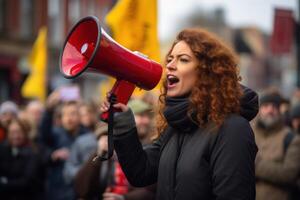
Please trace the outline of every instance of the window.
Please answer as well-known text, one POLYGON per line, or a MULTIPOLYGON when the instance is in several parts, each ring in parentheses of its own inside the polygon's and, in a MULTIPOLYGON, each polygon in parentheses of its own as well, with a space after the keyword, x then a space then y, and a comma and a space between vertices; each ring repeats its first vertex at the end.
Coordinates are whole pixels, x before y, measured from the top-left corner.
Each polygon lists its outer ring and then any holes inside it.
POLYGON ((19 34, 20 39, 29 39, 32 37, 33 33, 33 13, 34 15, 33 8, 33 1, 31 0, 21 0, 20 3, 20 36, 19 34))

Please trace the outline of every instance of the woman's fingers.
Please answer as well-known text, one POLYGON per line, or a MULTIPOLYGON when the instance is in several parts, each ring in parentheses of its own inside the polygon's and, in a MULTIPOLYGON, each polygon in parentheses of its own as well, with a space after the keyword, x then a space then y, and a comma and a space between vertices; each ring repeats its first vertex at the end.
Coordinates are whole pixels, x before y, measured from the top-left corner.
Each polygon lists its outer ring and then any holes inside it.
POLYGON ((108 101, 104 101, 103 104, 104 107, 108 109, 110 107, 110 103, 108 101))
MULTIPOLYGON (((110 104, 108 100, 111 95, 111 93, 110 92, 106 94, 106 100, 103 101, 100 106, 100 110, 102 113, 107 112, 108 112, 109 108, 110 108, 110 104)), ((122 103, 117 103, 113 105, 113 107, 119 110, 121 110, 121 112, 125 112, 129 109, 128 106, 122 103)))
POLYGON ((118 104, 114 104, 113 107, 122 111, 123 112, 124 112, 128 111, 129 107, 127 105, 120 103, 116 103, 118 104))
POLYGON ((100 109, 101 113, 106 112, 107 112, 109 108, 108 108, 104 105, 102 104, 100 107, 100 109))
MULTIPOLYGON (((121 112, 125 112, 129 109, 127 105, 120 103, 116 103, 118 104, 114 104, 113 107, 119 110, 121 110, 121 112)), ((110 106, 109 102, 105 101, 100 105, 100 110, 103 114, 103 112, 107 112, 108 111, 110 106)))
POLYGON ((100 111, 103 112, 107 112, 109 109, 110 105, 109 100, 108 102, 110 95, 111 97, 111 93, 109 91, 106 95, 106 99, 100 104, 100 111))

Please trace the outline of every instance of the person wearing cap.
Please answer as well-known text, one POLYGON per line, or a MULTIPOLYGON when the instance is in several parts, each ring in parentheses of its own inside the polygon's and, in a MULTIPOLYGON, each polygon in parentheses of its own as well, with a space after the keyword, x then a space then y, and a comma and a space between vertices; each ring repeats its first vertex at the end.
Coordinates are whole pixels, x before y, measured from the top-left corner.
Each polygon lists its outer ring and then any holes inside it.
POLYGON ((7 127, 11 120, 17 117, 18 111, 18 107, 14 102, 10 101, 4 101, 0 106, 0 142, 4 140, 6 137, 6 133, 7 127))
POLYGON ((128 102, 128 106, 130 107, 133 112, 135 120, 137 131, 138 129, 138 135, 139 139, 143 145, 146 145, 151 143, 151 139, 152 137, 151 133, 152 129, 152 111, 151 106, 147 103, 140 99, 133 99, 128 102))
POLYGON ((300 139, 294 137, 291 141, 289 136, 295 134, 285 125, 279 109, 282 99, 281 94, 272 92, 274 93, 266 93, 260 97, 260 102, 259 113, 253 127, 257 146, 259 150, 257 154, 255 166, 256 174, 256 200, 285 200, 289 199, 290 193, 289 186, 295 184, 295 182, 299 173, 300 165, 300 139))

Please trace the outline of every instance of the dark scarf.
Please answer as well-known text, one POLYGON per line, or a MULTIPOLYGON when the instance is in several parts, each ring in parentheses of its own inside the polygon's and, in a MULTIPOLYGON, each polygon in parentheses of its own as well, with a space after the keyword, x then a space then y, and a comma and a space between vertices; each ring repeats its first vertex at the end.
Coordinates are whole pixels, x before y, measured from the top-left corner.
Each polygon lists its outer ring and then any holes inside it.
MULTIPOLYGON (((190 103, 188 97, 178 97, 174 98, 168 97, 166 99, 166 107, 164 112, 164 116, 170 126, 181 132, 190 132, 198 128, 198 126, 195 122, 196 120, 192 120, 188 115, 188 110, 190 103)), ((196 113, 192 113, 192 119, 196 119, 196 113)))

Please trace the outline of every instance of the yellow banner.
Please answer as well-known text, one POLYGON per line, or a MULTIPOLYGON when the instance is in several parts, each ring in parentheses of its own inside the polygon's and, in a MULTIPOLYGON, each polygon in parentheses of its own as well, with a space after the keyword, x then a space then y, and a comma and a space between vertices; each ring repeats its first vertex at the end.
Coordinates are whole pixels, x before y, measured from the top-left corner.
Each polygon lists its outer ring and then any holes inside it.
MULTIPOLYGON (((158 36, 157 25, 157 0, 119 0, 117 4, 113 8, 110 13, 106 16, 106 22, 111 29, 113 36, 116 41, 125 47, 133 51, 138 51, 146 55, 151 59, 160 62, 160 52, 158 36)), ((136 89, 133 96, 141 96, 144 94, 144 90, 136 89)))
POLYGON ((47 29, 46 27, 42 27, 39 31, 39 33, 37 38, 33 46, 33 48, 28 58, 28 63, 30 67, 30 73, 26 80, 25 81, 21 89, 21 94, 22 92, 23 97, 30 98, 36 98, 44 102, 46 98, 46 86, 47 88, 46 81, 47 59, 47 29))
POLYGON ((121 44, 127 48, 133 51, 139 51, 147 56, 151 59, 156 60, 158 63, 160 60, 160 55, 158 38, 157 23, 157 0, 120 0, 106 17, 106 21, 111 29, 114 39, 121 44))

